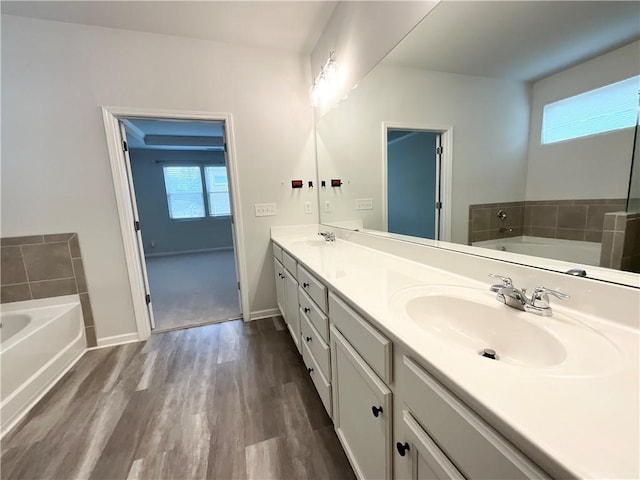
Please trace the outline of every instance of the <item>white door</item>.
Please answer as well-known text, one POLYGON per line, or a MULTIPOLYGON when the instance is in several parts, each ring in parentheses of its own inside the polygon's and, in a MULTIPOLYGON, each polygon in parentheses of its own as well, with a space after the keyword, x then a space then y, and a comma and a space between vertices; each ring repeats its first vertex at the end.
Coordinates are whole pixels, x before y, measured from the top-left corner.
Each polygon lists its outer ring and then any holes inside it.
MULTIPOLYGON (((237 242, 235 232, 235 220, 234 203, 233 201, 235 193, 233 190, 231 182, 227 181, 229 193, 229 199, 231 218, 231 227, 233 246, 234 261, 236 272, 236 278, 238 290, 238 304, 240 308, 240 312, 241 316, 245 316, 242 310, 242 301, 240 287, 240 271, 237 254, 238 250, 237 242)), ((227 179, 231 178, 229 170, 229 166, 227 146, 226 123, 223 123, 222 129, 223 135, 223 142, 225 165, 227 173, 227 179)))
POLYGON ((144 289, 146 293, 146 300, 149 317, 152 331, 155 327, 155 322, 154 318, 147 272, 144 256, 144 250, 139 217, 132 174, 131 165, 129 154, 125 127, 121 121, 118 121, 123 144, 123 150, 131 201, 133 211, 134 223, 132 226, 136 231, 137 244, 138 250, 138 257, 143 275, 144 289))

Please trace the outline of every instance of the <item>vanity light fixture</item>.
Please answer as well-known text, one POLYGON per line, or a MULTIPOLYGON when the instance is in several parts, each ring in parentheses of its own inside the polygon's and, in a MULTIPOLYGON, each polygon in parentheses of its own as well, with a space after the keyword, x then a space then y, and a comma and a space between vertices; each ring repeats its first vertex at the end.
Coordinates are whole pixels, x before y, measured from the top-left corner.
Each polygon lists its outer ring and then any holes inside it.
POLYGON ((314 107, 327 100, 327 98, 334 94, 334 93, 341 84, 342 80, 338 67, 335 60, 335 51, 330 51, 328 58, 324 65, 321 68, 319 73, 314 79, 311 91, 311 100, 314 107))

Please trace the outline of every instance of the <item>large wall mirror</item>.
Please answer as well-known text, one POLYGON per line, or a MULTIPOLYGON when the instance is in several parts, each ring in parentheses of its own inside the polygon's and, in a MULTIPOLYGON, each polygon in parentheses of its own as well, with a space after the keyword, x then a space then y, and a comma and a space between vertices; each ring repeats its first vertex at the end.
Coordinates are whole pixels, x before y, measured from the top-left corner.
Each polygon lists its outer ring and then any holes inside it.
POLYGON ((367 231, 396 233, 400 238, 563 271, 578 266, 591 277, 639 286, 640 263, 640 216, 628 207, 636 129, 640 80, 640 3, 604 1, 568 2, 480 2, 442 1, 336 106, 317 121, 317 156, 319 180, 326 182, 319 189, 320 220, 324 224, 367 231), (331 179, 342 181, 340 187, 332 187, 331 179))

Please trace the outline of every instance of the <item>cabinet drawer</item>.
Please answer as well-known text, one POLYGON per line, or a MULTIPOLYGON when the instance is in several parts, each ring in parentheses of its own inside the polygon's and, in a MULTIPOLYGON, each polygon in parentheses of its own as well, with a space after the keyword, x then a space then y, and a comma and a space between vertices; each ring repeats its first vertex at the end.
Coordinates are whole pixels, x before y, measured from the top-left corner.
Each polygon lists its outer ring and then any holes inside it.
POLYGON ((297 279, 297 262, 294 257, 293 257, 283 250, 282 253, 282 261, 285 268, 291 273, 293 277, 297 279))
POLYGON ((302 341, 306 344, 323 374, 327 379, 331 379, 330 360, 330 350, 328 345, 323 340, 303 310, 301 308, 300 313, 301 333, 302 341))
POLYGON ((398 373, 398 393, 417 420, 445 454, 465 477, 483 479, 533 479, 548 478, 542 471, 497 432, 480 418, 429 374, 410 358, 403 356, 403 363, 398 373))
POLYGON ((300 342, 302 345, 302 354, 303 360, 324 406, 329 416, 332 417, 332 407, 331 384, 326 379, 322 373, 321 369, 313 357, 306 343, 307 342, 300 342))
POLYGON ((326 287, 302 266, 298 266, 298 279, 300 285, 304 290, 313 300, 324 313, 328 312, 327 305, 327 291, 326 287))
POLYGON ((272 243, 272 248, 274 257, 281 261, 282 261, 282 256, 283 252, 282 248, 275 243, 272 243))
POLYGON ((327 317, 310 298, 301 286, 299 288, 299 293, 298 297, 301 310, 305 313, 310 321, 317 330, 325 342, 329 342, 329 323, 327 317))
POLYGON ((389 385, 391 379, 392 343, 352 309, 347 304, 332 293, 329 293, 329 316, 331 321, 377 374, 389 385))

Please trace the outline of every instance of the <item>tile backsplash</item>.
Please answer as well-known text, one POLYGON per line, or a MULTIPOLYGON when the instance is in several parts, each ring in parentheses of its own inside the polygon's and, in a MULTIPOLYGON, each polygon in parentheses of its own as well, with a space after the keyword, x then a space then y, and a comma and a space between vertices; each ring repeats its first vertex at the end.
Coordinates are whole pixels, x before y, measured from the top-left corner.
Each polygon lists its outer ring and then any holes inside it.
POLYGON ((601 243, 603 234, 604 216, 608 213, 624 210, 626 199, 582 199, 578 200, 555 200, 511 202, 469 205, 469 243, 522 235, 584 241, 601 243), (507 213, 507 218, 501 223, 497 218, 497 212, 502 209, 507 213))
POLYGON ((1 238, 0 302, 5 303, 74 294, 79 294, 84 320, 88 346, 96 346, 95 327, 78 237, 77 233, 64 233, 62 234, 40 235, 1 238))
POLYGON ((615 212, 605 214, 601 253, 600 266, 640 273, 640 213, 615 212))

